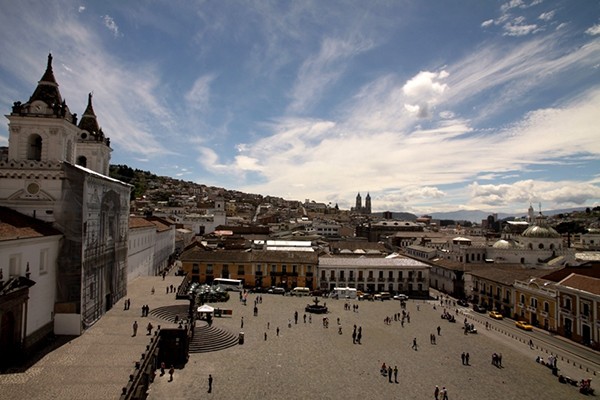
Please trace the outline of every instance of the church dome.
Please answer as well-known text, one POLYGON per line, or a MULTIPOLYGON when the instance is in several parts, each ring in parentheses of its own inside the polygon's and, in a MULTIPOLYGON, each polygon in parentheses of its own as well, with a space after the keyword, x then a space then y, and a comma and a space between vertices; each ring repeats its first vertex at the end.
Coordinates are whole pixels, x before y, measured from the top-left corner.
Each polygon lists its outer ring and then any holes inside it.
POLYGON ((522 234, 523 237, 532 238, 561 238, 561 235, 554 229, 550 227, 545 227, 537 225, 533 225, 526 229, 522 234))
POLYGON ((496 249, 513 249, 517 247, 516 243, 512 240, 508 240, 502 239, 494 243, 492 247, 496 249))

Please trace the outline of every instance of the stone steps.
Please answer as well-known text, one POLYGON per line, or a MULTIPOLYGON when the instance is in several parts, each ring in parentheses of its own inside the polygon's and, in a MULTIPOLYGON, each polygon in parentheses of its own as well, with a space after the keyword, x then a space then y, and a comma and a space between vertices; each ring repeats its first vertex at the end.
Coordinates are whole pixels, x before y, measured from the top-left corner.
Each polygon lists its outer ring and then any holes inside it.
POLYGON ((203 326, 198 326, 194 328, 194 336, 189 347, 189 353, 202 353, 223 350, 237 345, 239 338, 230 332, 223 329, 212 326, 205 325, 203 326))

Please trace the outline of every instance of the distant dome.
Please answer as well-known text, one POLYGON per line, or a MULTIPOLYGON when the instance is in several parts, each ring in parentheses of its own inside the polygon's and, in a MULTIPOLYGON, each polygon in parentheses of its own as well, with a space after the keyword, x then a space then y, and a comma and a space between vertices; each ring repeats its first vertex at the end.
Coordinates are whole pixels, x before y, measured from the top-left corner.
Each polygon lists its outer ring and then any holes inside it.
POLYGON ((494 243, 493 248, 498 249, 512 249, 516 247, 517 247, 515 242, 511 240, 507 240, 501 239, 494 243))
POLYGON ((537 225, 533 225, 526 229, 522 234, 523 237, 534 238, 561 238, 561 235, 554 229, 550 227, 545 227, 537 225))

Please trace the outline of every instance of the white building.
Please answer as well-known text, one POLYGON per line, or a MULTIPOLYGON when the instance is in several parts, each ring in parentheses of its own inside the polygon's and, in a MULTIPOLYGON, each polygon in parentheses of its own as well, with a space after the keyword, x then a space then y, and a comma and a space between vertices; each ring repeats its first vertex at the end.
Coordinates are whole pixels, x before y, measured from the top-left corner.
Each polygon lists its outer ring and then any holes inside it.
POLYGON ((56 262, 51 268, 56 268, 56 298, 44 299, 53 305, 55 334, 78 334, 99 319, 117 301, 126 294, 126 265, 130 185, 108 177, 111 150, 110 141, 99 126, 92 104, 92 95, 88 97, 87 106, 79 123, 61 96, 52 68, 52 58, 50 54, 46 70, 27 103, 15 102, 9 115, 9 146, 7 158, 0 160, 0 205, 10 208, 28 216, 50 223, 64 235, 56 262))
POLYGON ((127 276, 128 282, 140 276, 150 276, 154 275, 154 252, 156 237, 156 227, 153 223, 142 217, 130 216, 129 221, 127 276))
POLYGON ((63 235, 49 224, 21 214, 5 207, 0 207, 0 319, 2 326, 0 333, 0 365, 5 357, 9 359, 17 355, 20 350, 28 351, 54 331, 54 301, 56 297, 56 263, 63 235))
POLYGON ((324 290, 332 290, 336 287, 349 287, 368 292, 378 292, 387 291, 393 293, 399 292, 418 297, 427 297, 429 290, 429 274, 430 266, 410 258, 396 255, 384 258, 364 257, 343 257, 325 256, 319 257, 319 264, 317 268, 318 286, 324 290))

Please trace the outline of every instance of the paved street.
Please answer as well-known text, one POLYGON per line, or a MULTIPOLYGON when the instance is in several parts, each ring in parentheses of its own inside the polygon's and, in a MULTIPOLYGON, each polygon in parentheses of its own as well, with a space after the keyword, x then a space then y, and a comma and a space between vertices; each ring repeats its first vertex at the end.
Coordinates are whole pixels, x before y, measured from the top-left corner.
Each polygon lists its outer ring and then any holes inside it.
MULTIPOLYGON (((221 307, 233 309, 233 317, 217 318, 214 325, 238 334, 243 316, 245 343, 222 351, 191 355, 185 368, 176 370, 173 382, 168 382, 168 375, 157 377, 150 389, 150 399, 180 399, 199 398, 232 399, 236 398, 261 399, 289 398, 350 399, 391 398, 416 399, 432 399, 435 385, 446 386, 450 399, 561 399, 572 399, 581 396, 575 387, 558 383, 550 370, 534 361, 537 355, 548 356, 507 335, 476 322, 478 334, 465 336, 461 328, 464 316, 460 315, 454 325, 440 318, 442 308, 433 309, 434 302, 408 301, 407 308, 412 320, 403 327, 396 321, 384 325, 384 318, 400 311, 399 302, 392 300, 384 302, 349 302, 360 306, 357 312, 344 310, 344 300, 324 299, 330 309, 328 329, 323 327, 322 316, 312 316, 312 323, 303 323, 304 307, 312 299, 263 294, 258 316, 253 317, 253 302, 256 295, 251 294, 245 307, 235 297, 221 307), (399 369, 398 383, 391 383, 378 372, 383 362, 399 369), (353 324, 363 327, 362 345, 353 344, 351 336, 353 324), (503 353, 503 369, 491 365, 492 352, 503 353), (470 366, 462 366, 461 352, 470 352, 470 366), (441 326, 441 335, 436 337, 437 345, 430 344, 429 336, 441 326), (214 377, 213 392, 208 395, 208 373, 214 377), (299 312, 298 325, 293 322, 294 310, 299 312), (413 338, 417 338, 418 350, 411 349, 413 338), (342 335, 338 333, 337 317, 342 325, 342 335)), ((128 294, 132 301, 131 311, 124 311, 122 301, 85 334, 47 355, 24 373, 0 375, 0 399, 116 399, 149 339, 145 334, 146 323, 167 326, 166 322, 151 317, 141 318, 140 305, 149 304, 150 308, 186 302, 174 301, 174 294, 165 294, 165 287, 179 282, 181 278, 168 276, 164 282, 160 277, 138 278, 129 285, 128 294), (131 337, 133 320, 139 323, 138 336, 131 337), (156 294, 149 293, 154 285, 156 294)), ((591 377, 593 387, 597 387, 596 376, 564 362, 559 362, 560 372, 576 379, 591 377)), ((475 321, 485 321, 480 314, 475 321)))

